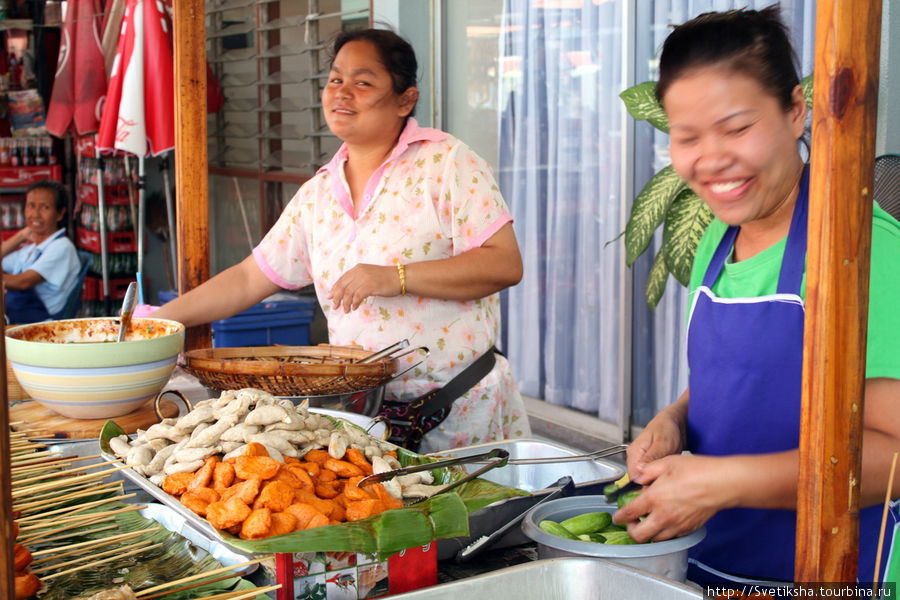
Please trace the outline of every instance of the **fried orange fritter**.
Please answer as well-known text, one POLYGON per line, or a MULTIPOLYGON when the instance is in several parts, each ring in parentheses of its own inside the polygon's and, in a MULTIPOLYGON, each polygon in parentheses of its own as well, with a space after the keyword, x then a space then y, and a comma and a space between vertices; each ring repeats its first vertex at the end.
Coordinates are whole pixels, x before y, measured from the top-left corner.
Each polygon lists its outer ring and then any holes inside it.
POLYGON ((221 494, 234 482, 235 476, 234 468, 232 464, 220 462, 215 465, 212 481, 212 488, 221 494))
POLYGON ((238 498, 233 496, 227 499, 211 503, 207 506, 206 518, 216 529, 228 529, 235 526, 240 526, 243 521, 251 514, 251 510, 249 506, 238 498))
POLYGON ((282 464, 277 460, 267 456, 245 456, 238 456, 234 466, 236 476, 242 479, 248 480, 252 477, 257 477, 261 479, 270 479, 276 475, 282 464))
POLYGON ((233 485, 226 489, 222 494, 222 499, 236 497, 246 504, 251 505, 255 500, 259 492, 261 485, 261 479, 258 477, 254 477, 245 481, 233 485))
POLYGON ((265 484, 260 492, 253 505, 254 509, 263 507, 268 508, 273 512, 280 512, 284 510, 293 502, 294 496, 294 489, 282 481, 274 480, 265 484))
POLYGON ((313 520, 320 524, 327 524, 329 521, 328 517, 318 510, 313 505, 306 503, 293 503, 284 511, 295 517, 296 521, 295 526, 295 530, 299 531, 308 528, 310 524, 313 520))
POLYGON ((179 498, 182 504, 200 516, 206 516, 209 504, 220 500, 220 494, 211 488, 205 487, 198 487, 187 491, 179 498))
POLYGON ((190 490, 199 487, 208 487, 212 479, 214 471, 216 465, 221 462, 219 457, 216 454, 206 459, 203 466, 196 472, 188 484, 186 489, 190 490))
POLYGON ((193 478, 195 474, 186 472, 184 473, 178 473, 167 476, 163 481, 161 488, 168 493, 175 496, 180 496, 186 491, 189 484, 193 478))
POLYGON ((269 533, 270 536, 280 535, 294 531, 296 526, 297 520, 291 513, 285 512, 273 512, 271 516, 272 521, 269 533))
POLYGON ((272 523, 272 516, 271 511, 267 508, 259 508, 253 510, 243 522, 239 536, 243 539, 260 539, 268 536, 272 523))

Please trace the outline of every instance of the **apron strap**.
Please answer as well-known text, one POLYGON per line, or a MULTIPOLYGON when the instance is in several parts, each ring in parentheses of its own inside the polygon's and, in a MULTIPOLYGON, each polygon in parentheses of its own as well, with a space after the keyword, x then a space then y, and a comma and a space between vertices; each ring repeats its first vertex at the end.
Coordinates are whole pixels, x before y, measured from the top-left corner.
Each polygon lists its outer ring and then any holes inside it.
MULTIPOLYGON (((795 294, 799 295, 806 262, 809 168, 806 164, 801 178, 798 196, 792 216, 792 220, 785 247, 777 288, 778 294, 795 294)), ((703 285, 711 290, 732 251, 739 227, 729 226, 715 251, 703 279, 703 285)))
POLYGON ((785 248, 777 289, 777 293, 795 294, 799 295, 803 276, 805 269, 807 244, 809 167, 805 164, 799 187, 799 191, 785 248))

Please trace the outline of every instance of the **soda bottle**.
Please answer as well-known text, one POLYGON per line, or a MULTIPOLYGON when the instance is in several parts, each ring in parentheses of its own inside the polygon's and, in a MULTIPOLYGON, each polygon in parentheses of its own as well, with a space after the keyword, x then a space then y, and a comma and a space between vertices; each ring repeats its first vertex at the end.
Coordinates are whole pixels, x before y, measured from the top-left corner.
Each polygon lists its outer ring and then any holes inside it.
POLYGON ((52 144, 52 140, 49 136, 42 138, 42 143, 47 160, 47 164, 52 165, 56 165, 58 161, 56 156, 53 150, 52 144))
POLYGON ((18 139, 11 139, 12 144, 10 150, 10 165, 15 167, 16 166, 20 166, 21 162, 21 158, 19 146, 18 139))

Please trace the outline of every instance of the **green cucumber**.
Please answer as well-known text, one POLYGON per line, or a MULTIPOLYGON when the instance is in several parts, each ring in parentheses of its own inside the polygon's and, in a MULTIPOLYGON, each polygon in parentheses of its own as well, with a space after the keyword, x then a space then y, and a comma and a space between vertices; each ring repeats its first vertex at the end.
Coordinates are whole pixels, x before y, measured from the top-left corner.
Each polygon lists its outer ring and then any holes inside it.
POLYGON ((615 524, 611 524, 597 532, 600 534, 604 534, 612 532, 622 532, 627 530, 625 526, 615 524))
POLYGON ((581 541, 577 536, 560 524, 549 520, 544 520, 539 523, 539 528, 550 534, 572 540, 577 541, 581 541))
POLYGON ((634 491, 627 492, 618 496, 617 501, 617 505, 620 510, 623 507, 635 498, 641 494, 642 490, 632 490, 634 491))
POLYGON ((619 532, 612 532, 604 533, 605 541, 606 544, 615 545, 637 544, 638 543, 629 535, 627 531, 623 531, 619 532))
POLYGON ((601 511, 582 514, 564 520, 559 524, 575 535, 594 533, 610 525, 612 521, 612 517, 610 513, 601 511))

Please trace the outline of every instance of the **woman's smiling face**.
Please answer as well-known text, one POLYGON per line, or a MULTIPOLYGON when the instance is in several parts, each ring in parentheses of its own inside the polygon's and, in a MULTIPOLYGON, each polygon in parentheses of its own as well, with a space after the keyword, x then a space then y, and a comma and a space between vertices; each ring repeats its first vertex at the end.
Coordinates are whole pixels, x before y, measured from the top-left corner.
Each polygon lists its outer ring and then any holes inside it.
POLYGON ((43 188, 37 188, 32 190, 27 194, 24 211, 26 223, 34 239, 41 240, 46 239, 59 229, 59 224, 65 213, 57 210, 55 195, 51 190, 43 188))
POLYGON ((793 104, 786 112, 775 96, 766 91, 755 78, 724 67, 710 66, 690 70, 673 82, 665 93, 663 103, 670 125, 670 152, 673 168, 707 204, 716 217, 730 225, 742 225, 771 218, 782 219, 793 203, 787 203, 797 182, 802 163, 797 144, 804 131, 806 108, 801 87, 797 86, 792 97, 793 104))
POLYGON ((401 94, 395 93, 391 74, 380 60, 376 46, 366 41, 350 41, 342 47, 335 58, 330 73, 328 82, 322 93, 322 100, 325 118, 331 132, 348 144, 357 144, 393 142, 406 117, 412 111, 417 93, 416 88, 410 88, 401 94))

